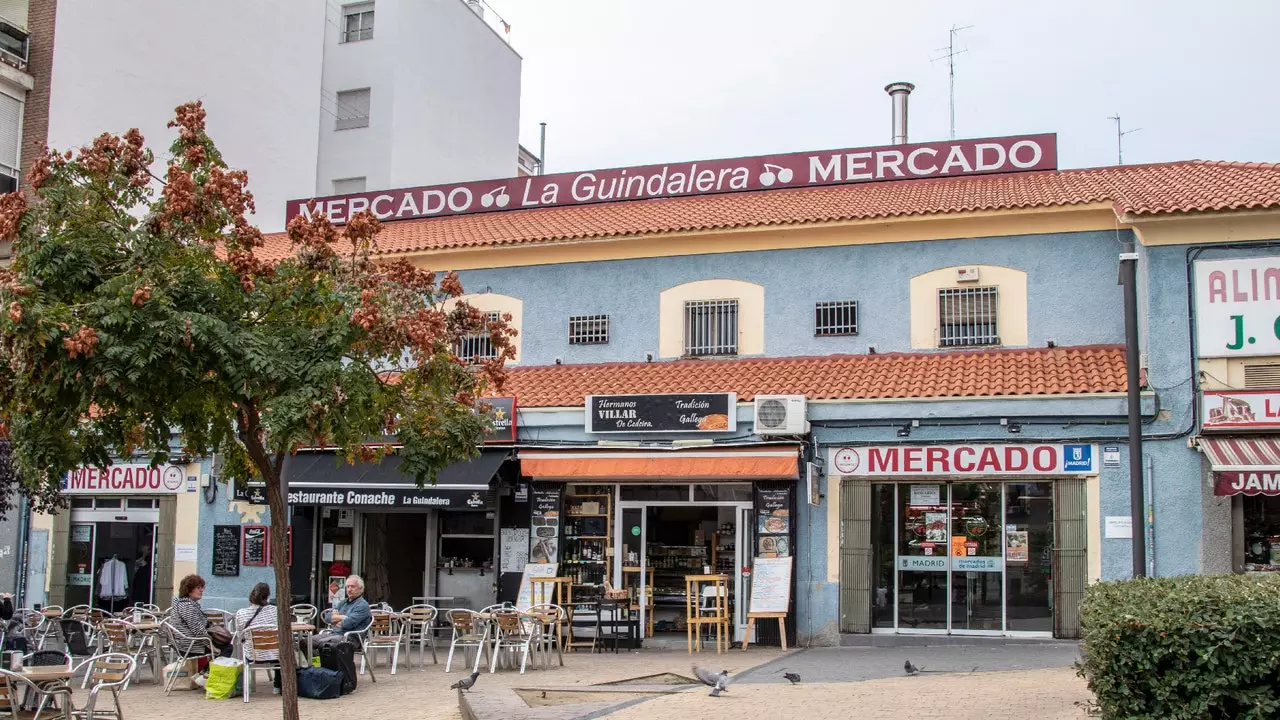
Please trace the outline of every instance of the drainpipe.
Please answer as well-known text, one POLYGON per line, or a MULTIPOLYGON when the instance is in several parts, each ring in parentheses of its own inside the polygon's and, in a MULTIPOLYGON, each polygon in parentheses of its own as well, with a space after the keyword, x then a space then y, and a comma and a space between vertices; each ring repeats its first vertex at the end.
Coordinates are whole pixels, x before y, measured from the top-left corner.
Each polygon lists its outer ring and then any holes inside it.
POLYGON ((1119 283, 1124 289, 1124 318, 1126 346, 1130 488, 1132 566, 1133 577, 1138 578, 1147 576, 1146 557, 1146 510, 1144 498, 1144 467, 1142 451, 1142 418, 1141 414, 1139 332, 1138 324, 1137 271, 1138 255, 1130 244, 1119 257, 1120 265, 1119 283))

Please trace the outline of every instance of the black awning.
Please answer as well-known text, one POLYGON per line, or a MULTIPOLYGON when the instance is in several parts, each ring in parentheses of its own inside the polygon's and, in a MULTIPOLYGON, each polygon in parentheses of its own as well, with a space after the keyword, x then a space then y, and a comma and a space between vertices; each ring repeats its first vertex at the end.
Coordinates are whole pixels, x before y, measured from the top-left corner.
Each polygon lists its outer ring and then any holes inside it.
POLYGON ((281 473, 289 489, 289 503, 352 506, 486 507, 492 503, 489 487, 500 466, 511 454, 510 449, 484 450, 475 458, 450 465, 437 475, 436 483, 419 490, 413 478, 400 472, 401 456, 390 454, 379 463, 345 463, 332 452, 300 453, 286 457, 281 473))

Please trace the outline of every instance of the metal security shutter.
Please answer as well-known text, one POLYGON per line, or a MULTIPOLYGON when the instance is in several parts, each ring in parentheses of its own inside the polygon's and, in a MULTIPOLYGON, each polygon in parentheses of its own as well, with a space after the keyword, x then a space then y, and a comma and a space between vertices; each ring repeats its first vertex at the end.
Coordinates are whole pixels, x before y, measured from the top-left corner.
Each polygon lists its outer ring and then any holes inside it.
POLYGON ((18 166, 18 155, 21 134, 20 130, 23 102, 0 92, 0 164, 11 170, 16 170, 18 166))
POLYGON ((153 595, 153 602, 163 608, 167 608, 175 595, 174 580, 174 559, 176 532, 176 497, 171 495, 163 497, 159 500, 159 521, 156 532, 154 567, 155 577, 153 595))
POLYGON ((1056 528, 1053 554, 1054 622, 1054 636, 1060 638, 1078 638, 1080 634, 1080 605, 1087 583, 1087 533, 1086 484, 1083 479, 1056 480, 1054 488, 1056 528))
POLYGON ((69 549, 71 514, 70 509, 65 509, 54 516, 53 536, 53 549, 49 572, 49 586, 48 605, 65 606, 66 598, 67 564, 69 549))
POLYGON ((839 581, 840 603, 840 631, 851 633, 869 633, 871 629, 871 574, 871 483, 861 480, 847 480, 842 483, 840 494, 840 572, 839 581))

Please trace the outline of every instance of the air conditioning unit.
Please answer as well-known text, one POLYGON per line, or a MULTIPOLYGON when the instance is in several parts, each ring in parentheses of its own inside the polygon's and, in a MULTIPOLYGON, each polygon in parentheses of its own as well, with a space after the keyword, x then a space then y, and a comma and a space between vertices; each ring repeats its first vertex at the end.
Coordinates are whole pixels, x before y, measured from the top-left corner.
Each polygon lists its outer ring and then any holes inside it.
POLYGON ((801 435, 809 432, 809 424, 806 418, 806 398, 802 395, 757 395, 754 400, 754 427, 756 435, 801 435))

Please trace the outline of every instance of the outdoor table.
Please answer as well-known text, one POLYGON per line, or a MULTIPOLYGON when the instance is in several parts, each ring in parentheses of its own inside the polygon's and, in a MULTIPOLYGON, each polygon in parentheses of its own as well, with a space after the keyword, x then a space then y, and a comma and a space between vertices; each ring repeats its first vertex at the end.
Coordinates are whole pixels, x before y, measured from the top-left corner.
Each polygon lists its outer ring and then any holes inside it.
POLYGON ((305 634, 306 638, 306 655, 309 666, 314 657, 314 646, 313 641, 315 628, 312 624, 295 622, 291 624, 291 630, 294 636, 305 634))
MULTIPOLYGON (((25 667, 19 674, 41 688, 47 690, 52 687, 64 685, 72 678, 72 669, 63 665, 56 666, 37 666, 25 667)), ((24 693, 23 706, 31 709, 30 687, 24 693)))

